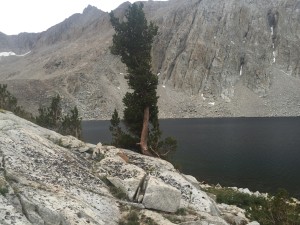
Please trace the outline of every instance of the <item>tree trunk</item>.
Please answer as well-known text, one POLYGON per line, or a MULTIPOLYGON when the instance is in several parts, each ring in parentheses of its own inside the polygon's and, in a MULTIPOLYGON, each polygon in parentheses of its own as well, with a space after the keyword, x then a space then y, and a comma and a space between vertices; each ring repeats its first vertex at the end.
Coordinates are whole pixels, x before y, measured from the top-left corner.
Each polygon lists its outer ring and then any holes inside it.
POLYGON ((148 139, 149 121, 150 114, 149 110, 149 106, 147 106, 144 110, 143 126, 142 129, 140 141, 140 145, 142 154, 150 156, 153 156, 148 149, 148 145, 147 144, 148 139))

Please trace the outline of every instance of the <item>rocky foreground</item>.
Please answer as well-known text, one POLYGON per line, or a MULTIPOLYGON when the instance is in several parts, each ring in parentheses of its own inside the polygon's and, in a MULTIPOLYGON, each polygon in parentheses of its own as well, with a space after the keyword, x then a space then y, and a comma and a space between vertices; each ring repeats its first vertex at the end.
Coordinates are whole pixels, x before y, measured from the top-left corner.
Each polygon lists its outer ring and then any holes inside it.
MULTIPOLYGON (((191 176, 182 174, 175 170, 172 164, 163 160, 145 156, 123 149, 107 146, 87 144, 70 136, 64 136, 49 130, 45 129, 5 111, 0 111, 0 224, 39 225, 104 224, 119 224, 128 214, 134 210, 138 213, 140 224, 166 224, 205 225, 248 224, 244 211, 234 206, 216 204, 208 194, 201 190, 199 182, 191 176), (114 196, 111 189, 126 193, 127 198, 122 200, 114 196), (175 212, 184 207, 187 213, 182 216, 175 212)), ((250 224, 257 224, 255 221, 250 224)))

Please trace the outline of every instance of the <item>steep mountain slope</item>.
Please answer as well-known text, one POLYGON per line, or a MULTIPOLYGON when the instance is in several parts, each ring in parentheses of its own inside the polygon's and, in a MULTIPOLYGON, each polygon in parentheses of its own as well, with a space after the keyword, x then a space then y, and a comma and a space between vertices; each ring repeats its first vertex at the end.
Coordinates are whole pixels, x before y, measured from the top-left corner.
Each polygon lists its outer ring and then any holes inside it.
POLYGON ((34 43, 36 42, 39 36, 39 34, 31 33, 21 33, 18 35, 10 35, 12 36, 4 35, 6 34, 0 32, 0 46, 1 52, 7 52, 11 51, 17 54, 23 54, 29 51, 33 48, 34 43))
MULTIPOLYGON (((191 0, 187 1, 171 0, 167 2, 146 1, 144 9, 149 20, 153 20, 159 27, 159 34, 156 38, 153 49, 153 71, 158 74, 160 84, 158 90, 159 96, 160 117, 245 116, 300 116, 300 3, 296 0, 228 0, 191 0)), ((35 113, 40 104, 49 101, 49 97, 58 92, 62 95, 66 107, 77 105, 85 119, 109 119, 114 108, 123 108, 121 99, 128 88, 124 79, 125 67, 116 56, 111 55, 109 49, 113 33, 108 14, 89 5, 81 14, 76 14, 40 34, 33 34, 29 42, 30 35, 25 36, 19 44, 21 54, 31 49, 31 53, 23 57, 0 57, 0 83, 8 83, 10 91, 18 97, 23 105, 35 113)), ((14 45, 9 44, 15 37, 3 35, 0 38, 0 52, 9 51, 16 51, 14 45)), ((129 3, 127 1, 114 11, 121 19, 129 3)))

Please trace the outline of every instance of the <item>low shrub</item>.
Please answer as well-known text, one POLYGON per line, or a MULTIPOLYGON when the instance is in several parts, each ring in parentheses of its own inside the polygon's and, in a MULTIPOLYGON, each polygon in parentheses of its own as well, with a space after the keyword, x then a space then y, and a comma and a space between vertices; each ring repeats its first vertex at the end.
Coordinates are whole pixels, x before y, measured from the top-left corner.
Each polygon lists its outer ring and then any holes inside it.
POLYGON ((292 204, 292 202, 287 191, 283 189, 279 189, 276 195, 268 199, 247 194, 238 192, 228 188, 218 189, 210 188, 205 191, 216 195, 216 201, 219 203, 224 203, 230 205, 235 205, 246 210, 246 215, 250 220, 254 220, 258 221, 262 225, 300 225, 300 206, 298 205, 292 204))
POLYGON ((0 187, 0 194, 4 196, 8 193, 8 188, 4 187, 0 187))
POLYGON ((99 153, 97 154, 96 155, 94 159, 96 162, 100 162, 103 158, 104 160, 104 154, 99 153))
POLYGON ((241 208, 246 209, 250 207, 263 205, 266 201, 266 199, 262 197, 258 197, 251 195, 235 191, 229 188, 219 189, 210 188, 210 189, 206 190, 211 193, 216 195, 216 201, 219 203, 224 203, 230 205, 235 205, 241 208))
POLYGON ((262 225, 300 225, 300 206, 293 203, 287 191, 283 189, 279 189, 276 194, 276 195, 266 201, 264 205, 253 207, 247 210, 247 214, 251 219, 256 220, 262 225))
POLYGON ((176 212, 175 214, 178 215, 183 215, 183 216, 188 214, 187 209, 185 208, 179 208, 176 212))
POLYGON ((126 219, 119 222, 119 225, 140 225, 139 221, 139 217, 137 212, 135 211, 131 211, 126 217, 126 219))
POLYGON ((158 225, 153 219, 146 217, 148 218, 145 218, 143 222, 145 223, 143 224, 152 225, 158 225))

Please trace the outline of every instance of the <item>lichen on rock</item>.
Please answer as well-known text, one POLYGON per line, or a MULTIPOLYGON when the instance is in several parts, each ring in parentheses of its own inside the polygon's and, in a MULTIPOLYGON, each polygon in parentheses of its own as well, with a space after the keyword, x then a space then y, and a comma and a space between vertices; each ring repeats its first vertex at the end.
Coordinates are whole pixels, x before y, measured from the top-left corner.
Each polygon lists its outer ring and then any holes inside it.
POLYGON ((228 218, 238 221, 248 221, 241 212, 237 217, 231 217, 230 207, 220 207, 202 190, 196 179, 191 176, 184 175, 175 170, 172 164, 163 160, 142 155, 131 151, 110 146, 88 144, 69 136, 63 136, 52 131, 40 127, 8 112, 0 113, 0 210, 0 223, 7 225, 20 224, 25 225, 48 224, 55 225, 90 224, 118 224, 121 219, 133 210, 137 211, 139 220, 169 221, 165 224, 172 224, 172 213, 175 219, 179 218, 182 224, 192 224, 201 217, 199 224, 211 223, 224 225, 228 224, 224 219, 228 218), (128 198, 120 199, 112 191, 112 186, 123 192, 128 198), (186 216, 176 215, 178 208, 183 208, 188 212, 186 216), (153 220, 155 213, 161 215, 153 220))

